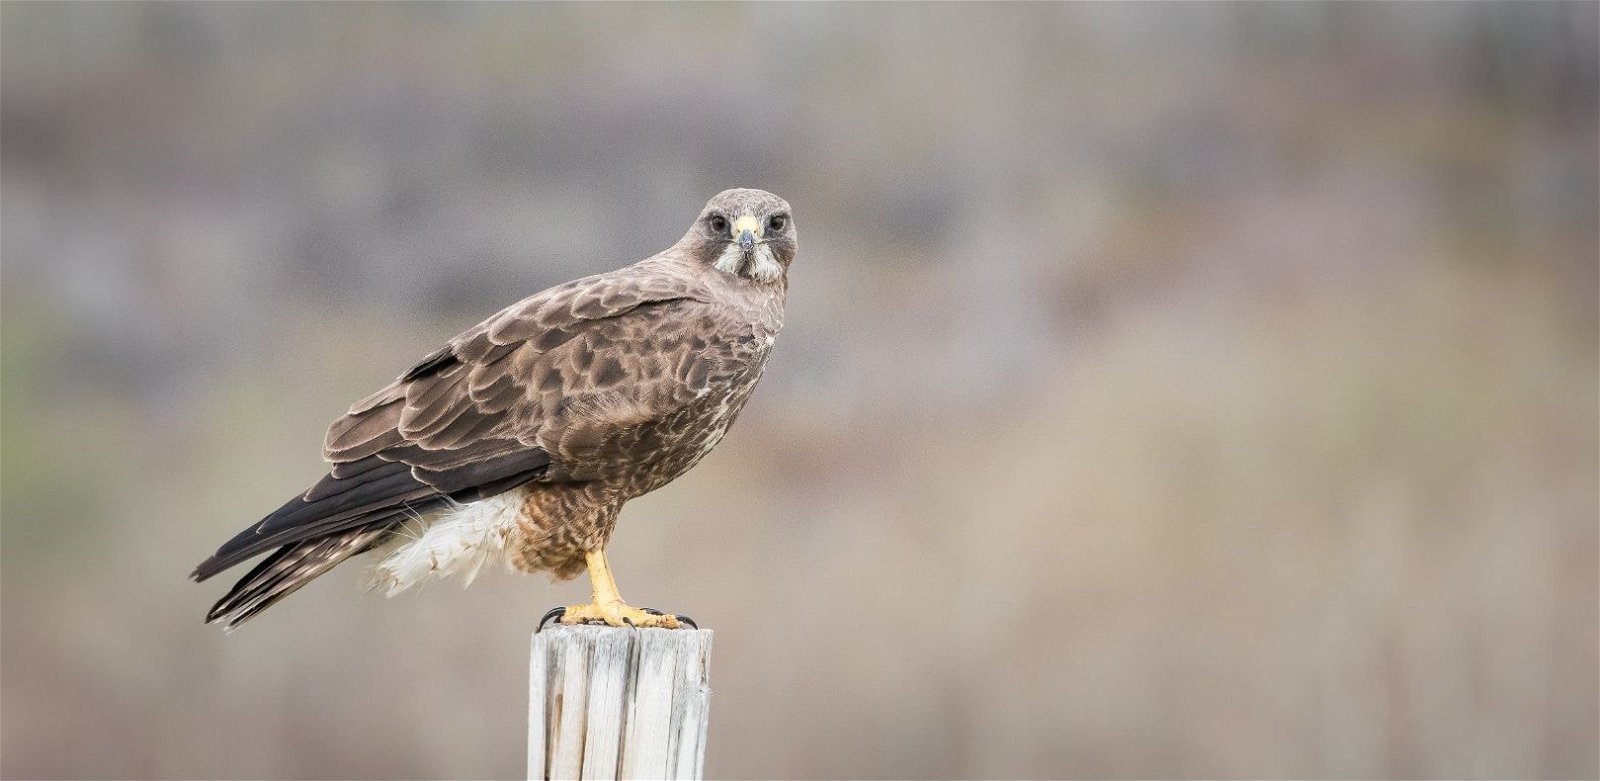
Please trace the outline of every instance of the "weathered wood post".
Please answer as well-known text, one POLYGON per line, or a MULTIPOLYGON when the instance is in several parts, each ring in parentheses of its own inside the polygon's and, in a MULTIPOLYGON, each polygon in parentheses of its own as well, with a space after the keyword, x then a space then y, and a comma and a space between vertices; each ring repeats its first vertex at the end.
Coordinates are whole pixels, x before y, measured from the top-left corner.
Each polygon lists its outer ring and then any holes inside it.
POLYGON ((709 661, 713 632, 699 629, 638 629, 556 624, 534 634, 530 666, 530 708, 528 754, 528 779, 702 779, 709 702, 709 661))

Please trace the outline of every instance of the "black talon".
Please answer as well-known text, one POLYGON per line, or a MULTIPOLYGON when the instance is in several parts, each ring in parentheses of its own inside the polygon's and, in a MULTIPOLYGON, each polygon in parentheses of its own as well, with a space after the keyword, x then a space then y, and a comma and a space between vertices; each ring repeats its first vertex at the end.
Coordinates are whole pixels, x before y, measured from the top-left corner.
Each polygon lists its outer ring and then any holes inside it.
POLYGON ((623 617, 622 620, 629 628, 636 628, 631 619, 627 617, 623 617))
POLYGON ((543 630, 546 624, 554 618, 558 618, 564 615, 566 611, 566 607, 557 607, 547 611, 541 619, 536 628, 536 633, 543 630))

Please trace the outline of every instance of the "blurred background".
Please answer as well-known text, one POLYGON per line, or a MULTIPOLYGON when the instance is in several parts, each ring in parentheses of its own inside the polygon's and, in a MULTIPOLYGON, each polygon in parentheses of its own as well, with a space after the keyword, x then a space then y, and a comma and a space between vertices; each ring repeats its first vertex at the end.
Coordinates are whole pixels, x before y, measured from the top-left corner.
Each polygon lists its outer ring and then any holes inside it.
POLYGON ((544 608, 585 599, 587 584, 499 574, 385 601, 358 591, 361 562, 349 563, 230 637, 199 620, 235 573, 196 587, 185 576, 214 546, 323 474, 317 451, 327 422, 447 338, 524 295, 665 249, 719 189, 760 186, 792 201, 801 238, 783 333, 764 382, 732 435, 696 471, 624 511, 611 557, 631 601, 687 612, 717 631, 708 773, 716 778, 1151 777, 1594 777, 1597 771, 1597 284, 1597 4, 571 5, 6 3, 0 10, 0 131, 3 135, 3 563, 3 775, 13 778, 513 778, 523 773, 528 633, 544 608))

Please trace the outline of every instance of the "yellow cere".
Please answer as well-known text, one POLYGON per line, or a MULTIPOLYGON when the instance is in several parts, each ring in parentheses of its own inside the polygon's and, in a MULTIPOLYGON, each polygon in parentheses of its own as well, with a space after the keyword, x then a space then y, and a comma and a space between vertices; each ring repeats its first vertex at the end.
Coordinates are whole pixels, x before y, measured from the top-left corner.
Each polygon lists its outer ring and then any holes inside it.
POLYGON ((733 237, 738 237, 743 231, 748 230, 752 232, 758 238, 762 236, 763 231, 760 222, 752 215, 746 214, 737 218, 733 224, 732 233, 733 237))

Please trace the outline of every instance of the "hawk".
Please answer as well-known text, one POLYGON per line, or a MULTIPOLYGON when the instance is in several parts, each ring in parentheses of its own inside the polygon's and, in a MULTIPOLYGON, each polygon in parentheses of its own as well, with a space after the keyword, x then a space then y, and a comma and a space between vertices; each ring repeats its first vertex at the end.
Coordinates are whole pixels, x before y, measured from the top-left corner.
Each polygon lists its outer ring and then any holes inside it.
POLYGON ((322 454, 333 466, 314 486, 226 542, 191 575, 198 582, 270 550, 208 613, 205 620, 237 627, 351 556, 372 553, 372 585, 390 596, 427 579, 458 575, 469 582, 483 566, 496 563, 527 572, 547 571, 564 581, 587 569, 592 587, 591 603, 566 607, 560 621, 676 628, 678 617, 624 603, 604 554, 623 504, 684 474, 718 444, 744 406, 763 371, 782 321, 788 269, 798 249, 796 229, 787 202, 759 189, 731 189, 712 197, 686 234, 673 247, 630 266, 563 284, 525 298, 461 334, 407 370, 390 385, 355 403, 327 432, 322 454))

